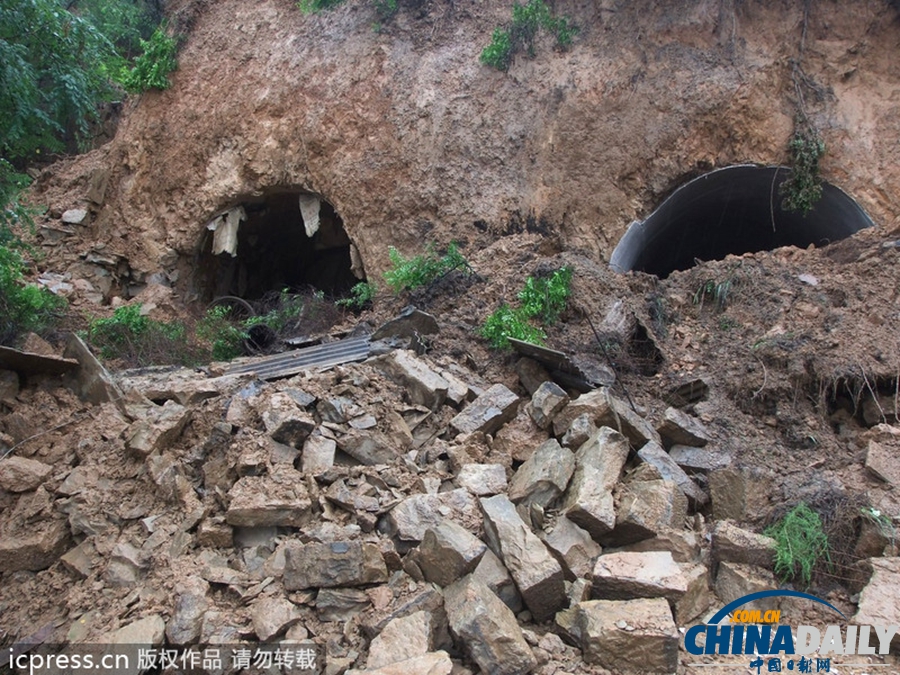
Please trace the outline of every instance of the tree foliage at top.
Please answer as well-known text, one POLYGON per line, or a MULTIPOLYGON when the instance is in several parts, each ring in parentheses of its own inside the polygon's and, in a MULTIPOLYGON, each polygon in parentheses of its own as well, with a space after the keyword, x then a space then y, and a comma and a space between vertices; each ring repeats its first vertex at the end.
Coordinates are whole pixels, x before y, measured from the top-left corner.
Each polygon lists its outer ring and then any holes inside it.
POLYGON ((45 153, 77 150, 86 144, 91 122, 97 118, 97 105, 119 94, 115 86, 127 71, 128 59, 136 55, 153 32, 159 16, 157 0, 82 0, 77 2, 57 0, 0 0, 0 155, 20 169, 45 153))

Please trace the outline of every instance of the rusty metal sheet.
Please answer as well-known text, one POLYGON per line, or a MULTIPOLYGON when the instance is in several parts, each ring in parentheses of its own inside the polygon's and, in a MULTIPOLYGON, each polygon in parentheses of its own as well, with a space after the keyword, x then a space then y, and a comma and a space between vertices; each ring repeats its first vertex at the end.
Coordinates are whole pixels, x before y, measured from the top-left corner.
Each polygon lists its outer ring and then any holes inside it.
POLYGON ((12 370, 22 375, 32 375, 41 374, 58 375, 77 370, 79 366, 78 360, 53 356, 46 356, 22 351, 7 347, 0 346, 0 369, 12 370))
POLYGON ((369 355, 369 336, 346 339, 273 355, 253 358, 233 365, 225 369, 224 375, 255 374, 259 379, 271 380, 289 377, 307 369, 327 367, 366 359, 369 355))

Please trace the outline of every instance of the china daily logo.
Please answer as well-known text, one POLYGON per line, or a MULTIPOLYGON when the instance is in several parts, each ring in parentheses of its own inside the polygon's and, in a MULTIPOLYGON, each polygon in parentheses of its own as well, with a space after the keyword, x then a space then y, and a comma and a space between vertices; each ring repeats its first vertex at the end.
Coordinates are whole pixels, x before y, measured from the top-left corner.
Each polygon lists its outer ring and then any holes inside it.
MULTIPOLYGON (((891 642, 900 627, 896 625, 847 625, 845 616, 836 607, 818 597, 796 591, 771 590, 746 595, 726 605, 705 624, 692 626, 685 634, 685 648, 691 655, 745 655, 752 657, 750 668, 757 672, 787 672, 802 673, 831 672, 831 665, 854 666, 852 656, 888 655, 891 642), (822 628, 814 626, 781 624, 781 610, 762 611, 741 609, 746 603, 777 596, 802 598, 824 605, 844 620, 842 624, 833 623, 822 628), (834 657, 840 657, 840 663, 831 664, 834 657)), ((879 667, 880 664, 858 663, 868 668, 879 667)))

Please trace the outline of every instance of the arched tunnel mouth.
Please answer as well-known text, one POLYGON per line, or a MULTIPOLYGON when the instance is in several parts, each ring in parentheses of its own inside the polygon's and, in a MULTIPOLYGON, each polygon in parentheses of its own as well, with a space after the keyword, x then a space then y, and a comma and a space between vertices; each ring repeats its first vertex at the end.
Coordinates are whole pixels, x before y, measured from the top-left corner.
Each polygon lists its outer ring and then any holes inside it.
POLYGON ((805 248, 812 244, 818 247, 843 239, 874 223, 856 201, 834 185, 823 181, 821 198, 807 215, 782 208, 781 184, 789 177, 790 168, 740 165, 716 170, 696 178, 678 188, 646 220, 633 222, 611 255, 610 266, 618 272, 641 271, 663 278, 675 271, 689 269, 701 261, 720 260, 731 254, 737 255, 789 246, 805 248))
POLYGON ((216 213, 207 223, 200 238, 193 274, 193 288, 198 298, 207 301, 223 296, 234 296, 248 300, 256 300, 274 292, 316 290, 333 297, 344 294, 364 277, 361 261, 339 215, 332 204, 318 195, 296 188, 274 188, 260 194, 232 200, 228 207, 216 213))

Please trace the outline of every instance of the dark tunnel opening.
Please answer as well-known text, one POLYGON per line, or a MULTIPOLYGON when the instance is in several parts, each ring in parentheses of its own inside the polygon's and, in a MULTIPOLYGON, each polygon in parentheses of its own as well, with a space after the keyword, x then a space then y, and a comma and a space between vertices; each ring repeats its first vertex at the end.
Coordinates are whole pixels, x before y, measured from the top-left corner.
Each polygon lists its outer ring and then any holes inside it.
POLYGON ((791 171, 784 167, 764 167, 745 165, 720 169, 694 179, 677 189, 645 221, 632 223, 612 254, 610 265, 618 272, 641 271, 664 278, 674 271, 689 269, 699 261, 720 260, 729 255, 770 250, 784 246, 808 247, 811 243, 818 247, 847 237, 874 224, 860 206, 844 192, 829 183, 823 183, 822 197, 807 215, 782 209, 780 187, 791 171))
POLYGON ((201 298, 207 301, 220 296, 236 296, 249 300, 259 299, 271 291, 315 289, 332 296, 344 294, 360 280, 353 272, 352 243, 344 228, 343 221, 330 203, 314 195, 296 190, 283 190, 243 199, 230 208, 216 215, 207 225, 199 246, 199 259, 195 271, 195 285, 201 298))

